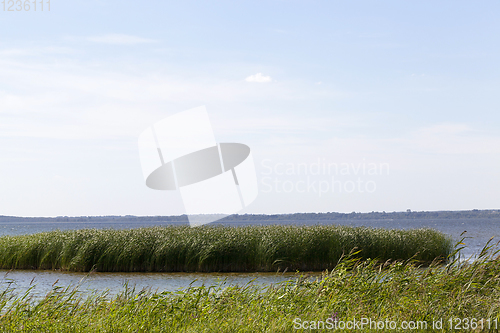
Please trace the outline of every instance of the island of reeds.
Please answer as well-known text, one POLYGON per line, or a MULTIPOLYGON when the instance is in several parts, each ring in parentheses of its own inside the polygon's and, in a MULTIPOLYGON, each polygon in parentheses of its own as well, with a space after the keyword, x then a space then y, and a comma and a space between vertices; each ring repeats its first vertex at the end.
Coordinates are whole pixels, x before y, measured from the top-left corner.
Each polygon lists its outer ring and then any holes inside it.
POLYGON ((334 268, 342 257, 354 251, 359 259, 370 259, 380 262, 410 260, 422 264, 429 264, 436 260, 446 261, 453 248, 452 240, 443 233, 430 229, 397 230, 339 226, 273 226, 236 227, 206 226, 194 228, 173 226, 167 227, 153 227, 123 230, 105 229, 88 229, 65 231, 55 231, 26 235, 0 237, 0 269, 55 269, 86 272, 93 270, 104 272, 223 272, 308 271, 321 271, 334 268))

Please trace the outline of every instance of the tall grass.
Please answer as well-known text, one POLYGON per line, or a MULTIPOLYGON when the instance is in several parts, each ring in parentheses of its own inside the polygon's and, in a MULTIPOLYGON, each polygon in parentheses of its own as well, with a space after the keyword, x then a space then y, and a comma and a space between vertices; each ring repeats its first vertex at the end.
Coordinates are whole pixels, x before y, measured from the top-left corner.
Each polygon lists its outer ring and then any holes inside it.
POLYGON ((105 293, 82 297, 76 289, 56 287, 41 300, 32 300, 32 291, 15 297, 10 289, 0 294, 0 329, 7 332, 246 332, 292 332, 298 323, 308 322, 304 331, 315 331, 310 327, 320 327, 319 321, 335 320, 345 322, 366 318, 376 322, 394 321, 398 326, 395 330, 365 328, 345 330, 366 332, 405 331, 399 327, 405 322, 419 323, 415 332, 444 331, 498 332, 500 328, 500 258, 496 252, 484 250, 475 262, 452 262, 445 266, 433 264, 423 270, 412 261, 381 264, 373 260, 360 260, 353 256, 344 257, 333 270, 324 272, 321 278, 314 280, 302 278, 272 286, 260 287, 255 285, 231 286, 220 285, 195 287, 176 292, 153 292, 146 290, 136 291, 126 286, 121 294, 109 299, 105 293), (442 321, 442 329, 433 328, 432 323, 442 321), (453 330, 448 324, 452 318, 453 330))
POLYGON ((101 229, 88 229, 69 231, 55 231, 29 235, 0 237, 0 269, 59 269, 73 271, 89 271, 93 269, 103 272, 128 272, 147 271, 170 272, 189 271, 210 272, 217 271, 224 272, 271 271, 282 270, 319 271, 334 268, 342 255, 357 248, 362 259, 372 258, 380 261, 413 259, 423 263, 429 263, 438 258, 446 259, 453 247, 451 239, 438 231, 427 229, 401 230, 376 229, 361 227, 331 226, 282 226, 214 227, 205 226, 196 228, 182 227, 154 227, 125 230, 101 229))

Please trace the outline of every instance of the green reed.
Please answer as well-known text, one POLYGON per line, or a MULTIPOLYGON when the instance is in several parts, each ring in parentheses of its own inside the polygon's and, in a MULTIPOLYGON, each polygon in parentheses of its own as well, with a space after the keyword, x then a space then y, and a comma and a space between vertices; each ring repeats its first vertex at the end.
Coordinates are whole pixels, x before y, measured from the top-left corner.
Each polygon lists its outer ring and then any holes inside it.
POLYGON ((89 271, 93 269, 103 272, 184 272, 235 272, 288 270, 293 271, 321 271, 335 267, 342 255, 356 249, 360 258, 366 259, 371 258, 380 261, 413 259, 422 263, 429 263, 437 258, 446 259, 454 246, 449 237, 437 231, 430 229, 396 230, 338 226, 275 226, 217 227, 206 226, 194 228, 184 227, 153 227, 124 230, 102 229, 87 229, 67 231, 54 231, 28 235, 0 237, 0 269, 59 269, 71 271, 89 271))
MULTIPOLYGON (((461 319, 459 331, 482 332, 497 332, 500 328, 500 256, 488 245, 474 262, 453 260, 446 265, 432 263, 424 269, 411 260, 381 263, 372 259, 360 260, 354 252, 342 258, 333 270, 323 272, 321 277, 314 279, 299 276, 294 280, 265 287, 249 284, 241 286, 228 286, 223 283, 210 286, 192 287, 175 292, 153 292, 145 289, 138 291, 126 286, 121 293, 113 297, 108 297, 105 291, 87 296, 79 295, 78 287, 56 287, 44 297, 38 300, 33 297, 33 289, 21 295, 15 295, 15 290, 8 289, 0 293, 0 330, 7 332, 293 332, 297 322, 302 324, 307 321, 307 331, 313 331, 328 319, 346 322, 366 318, 376 321, 393 321, 399 325, 405 322, 425 322, 427 326, 411 330, 418 332, 430 332, 457 331, 457 319, 461 319), (432 329, 432 323, 442 320, 443 329, 432 329), (448 324, 452 318, 453 330, 448 324)), ((366 327, 347 331, 378 332, 403 330, 372 329, 366 327)))

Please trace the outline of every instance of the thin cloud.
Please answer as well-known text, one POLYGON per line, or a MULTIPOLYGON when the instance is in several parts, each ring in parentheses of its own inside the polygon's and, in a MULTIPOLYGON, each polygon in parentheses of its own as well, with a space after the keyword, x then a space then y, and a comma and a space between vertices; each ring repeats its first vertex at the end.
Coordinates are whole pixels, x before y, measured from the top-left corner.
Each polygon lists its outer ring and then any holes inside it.
POLYGON ((71 48, 67 47, 55 47, 49 46, 47 47, 40 47, 18 48, 9 48, 0 50, 0 55, 4 57, 32 56, 47 55, 53 55, 74 54, 75 50, 71 48))
POLYGON ((422 134, 447 135, 458 135, 466 133, 473 131, 473 130, 469 125, 460 123, 445 123, 443 124, 438 124, 423 128, 419 129, 419 132, 422 134))
POLYGON ((496 154, 500 153, 500 137, 496 136, 488 135, 479 130, 473 128, 466 124, 456 123, 447 123, 443 124, 437 124, 427 127, 419 129, 411 135, 409 143, 415 149, 420 152, 428 153, 439 155, 462 154, 496 154))
POLYGON ((271 80, 273 79, 269 76, 265 76, 261 73, 256 73, 258 74, 251 75, 246 78, 245 81, 250 82, 264 83, 273 81, 271 80))
POLYGON ((99 43, 119 45, 131 45, 145 43, 152 43, 156 42, 155 40, 143 38, 135 36, 122 34, 108 34, 100 36, 92 36, 87 38, 88 41, 99 43))

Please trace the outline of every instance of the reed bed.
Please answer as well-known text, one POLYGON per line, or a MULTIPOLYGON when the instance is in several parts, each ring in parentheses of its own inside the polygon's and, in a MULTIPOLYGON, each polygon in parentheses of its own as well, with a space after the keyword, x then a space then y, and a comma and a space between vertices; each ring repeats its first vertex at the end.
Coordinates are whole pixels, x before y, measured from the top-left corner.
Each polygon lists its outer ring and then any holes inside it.
POLYGON ((453 248, 452 240, 448 236, 431 229, 397 230, 339 226, 276 226, 237 227, 205 226, 196 228, 182 227, 153 227, 124 230, 104 229, 87 229, 68 231, 55 231, 28 235, 0 237, 0 269, 58 269, 70 271, 131 272, 237 272, 260 271, 321 271, 334 268, 342 256, 356 248, 359 258, 366 259, 370 258, 379 261, 412 259, 420 263, 429 263, 438 258, 446 261, 453 248))
POLYGON ((402 324, 413 322, 411 331, 420 332, 466 331, 475 332, 498 332, 500 328, 500 259, 497 252, 492 252, 488 246, 474 262, 461 262, 456 260, 444 266, 433 263, 424 270, 412 261, 381 264, 374 260, 361 260, 354 255, 343 257, 333 270, 324 272, 321 278, 313 280, 300 276, 295 280, 265 287, 250 284, 242 286, 226 286, 222 284, 210 286, 192 287, 176 292, 155 292, 148 290, 136 291, 126 285, 122 293, 109 299, 105 292, 83 297, 76 288, 63 288, 55 286, 43 299, 34 300, 32 289, 21 295, 16 295, 14 290, 5 290, 0 295, 0 328, 6 332, 291 332, 298 328, 302 331, 329 331, 328 322, 340 325, 365 318, 378 323, 382 322, 396 325, 396 329, 364 326, 345 330, 369 332, 404 331, 402 324), (437 322, 441 322, 441 328, 432 326, 437 322))

